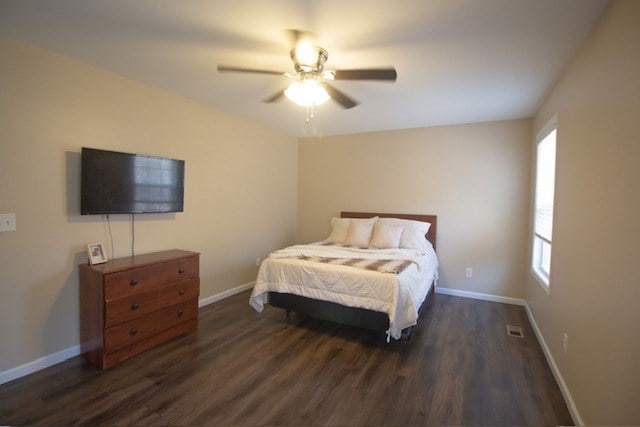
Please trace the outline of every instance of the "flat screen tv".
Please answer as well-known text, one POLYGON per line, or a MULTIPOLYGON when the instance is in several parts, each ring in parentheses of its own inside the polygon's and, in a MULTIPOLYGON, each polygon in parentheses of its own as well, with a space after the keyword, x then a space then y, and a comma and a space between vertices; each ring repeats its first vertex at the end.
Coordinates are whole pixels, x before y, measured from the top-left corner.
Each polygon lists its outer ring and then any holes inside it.
POLYGON ((133 154, 82 147, 81 157, 81 215, 98 214, 149 213, 183 212, 185 161, 139 154, 133 154))

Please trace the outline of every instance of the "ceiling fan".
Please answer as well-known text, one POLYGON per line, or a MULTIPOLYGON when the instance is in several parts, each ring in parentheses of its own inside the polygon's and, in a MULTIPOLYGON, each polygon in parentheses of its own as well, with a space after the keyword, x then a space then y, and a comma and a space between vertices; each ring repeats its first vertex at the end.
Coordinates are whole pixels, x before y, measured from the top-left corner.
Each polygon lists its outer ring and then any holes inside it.
POLYGON ((294 48, 289 51, 295 72, 291 73, 271 70, 248 68, 233 66, 217 65, 218 72, 236 72, 260 74, 276 75, 292 78, 293 82, 286 88, 263 100, 268 103, 274 102, 285 96, 301 106, 310 107, 321 104, 331 98, 346 109, 355 107, 359 103, 327 82, 334 80, 373 80, 394 82, 397 78, 396 70, 392 67, 388 68, 364 69, 343 69, 325 70, 325 63, 329 57, 327 51, 321 47, 313 45, 310 40, 309 33, 299 30, 289 30, 295 42, 294 48))

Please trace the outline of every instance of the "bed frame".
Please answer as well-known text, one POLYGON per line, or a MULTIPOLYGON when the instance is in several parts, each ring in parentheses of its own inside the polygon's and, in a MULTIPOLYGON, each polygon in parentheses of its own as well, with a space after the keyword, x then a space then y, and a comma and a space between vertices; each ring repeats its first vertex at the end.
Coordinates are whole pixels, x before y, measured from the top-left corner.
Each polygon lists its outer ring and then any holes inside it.
MULTIPOLYGON (((290 312, 299 312, 315 318, 379 332, 386 332, 389 328, 389 319, 386 313, 360 308, 349 307, 336 303, 313 299, 288 293, 269 292, 269 303, 273 306, 285 309, 288 317, 290 312)), ((437 215, 396 214, 365 212, 341 212, 341 218, 370 218, 375 216, 382 217, 390 217, 428 222, 432 224, 425 237, 430 241, 435 249, 436 245, 437 215)), ((434 285, 419 309, 420 315, 427 301, 430 301, 434 290, 434 285)), ((403 338, 409 338, 412 327, 404 329, 402 334, 403 338)))

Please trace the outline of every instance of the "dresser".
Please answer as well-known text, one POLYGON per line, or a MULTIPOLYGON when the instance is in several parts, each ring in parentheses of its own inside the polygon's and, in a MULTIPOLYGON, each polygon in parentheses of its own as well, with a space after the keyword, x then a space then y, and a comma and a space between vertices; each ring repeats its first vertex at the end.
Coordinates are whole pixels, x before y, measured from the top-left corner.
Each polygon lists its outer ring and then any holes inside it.
POLYGON ((180 250, 164 251, 111 260, 104 264, 92 265, 80 265, 81 351, 87 360, 102 369, 106 369, 122 361, 180 335, 196 330, 198 325, 199 269, 199 253, 180 250))

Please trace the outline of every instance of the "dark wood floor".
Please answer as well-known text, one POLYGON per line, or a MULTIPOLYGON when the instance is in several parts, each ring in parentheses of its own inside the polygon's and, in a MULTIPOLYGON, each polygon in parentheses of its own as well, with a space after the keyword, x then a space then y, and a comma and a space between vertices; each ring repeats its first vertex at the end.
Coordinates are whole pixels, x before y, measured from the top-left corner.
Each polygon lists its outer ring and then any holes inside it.
POLYGON ((78 357, 0 387, 0 424, 35 425, 99 424, 110 425, 186 425, 201 424, 226 425, 570 425, 572 421, 522 307, 435 294, 410 341, 386 343, 383 336, 294 315, 287 321, 283 311, 270 307, 258 315, 248 305, 249 292, 245 292, 201 309, 199 330, 135 357, 103 373, 86 364, 78 357), (506 323, 523 326, 525 339, 506 336, 506 323))

